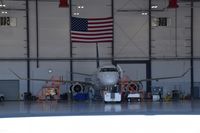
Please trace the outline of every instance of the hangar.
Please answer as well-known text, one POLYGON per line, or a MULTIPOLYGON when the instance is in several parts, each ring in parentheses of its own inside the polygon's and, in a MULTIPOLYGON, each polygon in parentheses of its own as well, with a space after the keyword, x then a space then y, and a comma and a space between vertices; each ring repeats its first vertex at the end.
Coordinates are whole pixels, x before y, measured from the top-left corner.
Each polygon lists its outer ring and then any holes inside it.
POLYGON ((200 32, 199 24, 200 20, 200 15, 198 15, 200 8, 200 0, 81 0, 0 0, 0 81, 1 115, 11 116, 16 115, 76 115, 81 114, 85 115, 92 114, 146 114, 150 113, 161 114, 176 113, 180 114, 189 113, 195 113, 199 114, 200 82, 200 49, 198 33, 200 32), (101 79, 108 83, 112 77, 110 73, 117 73, 117 79, 114 84, 98 85, 101 79), (98 78, 98 72, 108 74, 98 78))

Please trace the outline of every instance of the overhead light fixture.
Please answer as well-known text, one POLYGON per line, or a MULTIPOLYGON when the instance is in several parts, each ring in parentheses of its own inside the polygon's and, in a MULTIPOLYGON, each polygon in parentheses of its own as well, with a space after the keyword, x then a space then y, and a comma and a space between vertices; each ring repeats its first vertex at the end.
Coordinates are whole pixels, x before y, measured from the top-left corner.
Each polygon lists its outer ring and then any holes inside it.
POLYGON ((7 14, 9 12, 5 11, 0 12, 3 14, 7 14))
POLYGON ((6 5, 4 4, 0 4, 0 7, 6 7, 6 5))
POLYGON ((156 5, 152 5, 151 8, 153 9, 157 9, 159 7, 156 5))
POLYGON ((80 14, 78 13, 74 13, 75 16, 76 14, 76 16, 80 14))
POLYGON ((148 15, 148 13, 147 12, 143 12, 140 14, 144 15, 148 15))
POLYGON ((78 6, 79 9, 83 9, 85 7, 83 6, 78 6))
POLYGON ((48 69, 48 73, 52 73, 54 71, 52 69, 48 69))

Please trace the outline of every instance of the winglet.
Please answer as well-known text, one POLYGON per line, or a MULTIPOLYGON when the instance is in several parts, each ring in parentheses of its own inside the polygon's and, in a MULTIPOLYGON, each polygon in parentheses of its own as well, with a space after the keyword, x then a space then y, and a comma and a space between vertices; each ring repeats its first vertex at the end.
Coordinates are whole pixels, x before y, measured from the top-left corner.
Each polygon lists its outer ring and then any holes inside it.
POLYGON ((18 79, 23 80, 23 78, 21 77, 11 69, 8 70, 13 73, 18 79))

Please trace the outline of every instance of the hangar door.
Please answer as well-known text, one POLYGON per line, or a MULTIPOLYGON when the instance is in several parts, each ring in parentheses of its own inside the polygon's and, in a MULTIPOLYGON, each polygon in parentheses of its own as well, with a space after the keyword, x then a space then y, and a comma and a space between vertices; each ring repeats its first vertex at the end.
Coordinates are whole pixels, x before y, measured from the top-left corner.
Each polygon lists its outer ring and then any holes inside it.
MULTIPOLYGON (((123 72, 124 75, 129 77, 130 80, 137 80, 146 79, 146 65, 145 63, 139 64, 132 63, 126 64, 121 64, 121 63, 118 65, 122 68, 123 72)), ((146 92, 146 82, 142 82, 143 88, 146 92)))
POLYGON ((0 80, 0 94, 4 94, 5 98, 5 100, 19 100, 19 81, 17 80, 0 80))

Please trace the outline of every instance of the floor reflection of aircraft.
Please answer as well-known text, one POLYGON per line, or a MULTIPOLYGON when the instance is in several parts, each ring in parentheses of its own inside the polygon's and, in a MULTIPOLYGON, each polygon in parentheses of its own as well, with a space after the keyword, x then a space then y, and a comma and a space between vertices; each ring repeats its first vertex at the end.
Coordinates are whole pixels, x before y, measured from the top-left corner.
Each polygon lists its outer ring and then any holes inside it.
POLYGON ((105 104, 104 109, 105 112, 121 112, 122 110, 122 105, 120 104, 105 104))
MULTIPOLYGON (((119 66, 110 65, 108 66, 103 66, 98 68, 96 73, 95 74, 95 81, 93 82, 76 81, 64 80, 56 80, 56 82, 69 83, 71 84, 71 90, 75 92, 80 92, 85 89, 84 88, 85 86, 89 86, 94 88, 97 89, 104 90, 104 95, 103 93, 104 101, 107 102, 120 102, 121 100, 121 92, 119 91, 119 87, 122 82, 120 79, 121 79, 123 75, 123 71, 122 70, 119 66)), ((150 81, 157 80, 155 81, 167 79, 180 78, 186 75, 186 73, 190 70, 189 68, 186 72, 181 75, 177 76, 165 77, 155 78, 147 79, 135 80, 137 81, 130 80, 129 79, 128 84, 136 83, 140 83, 144 81, 150 81)), ((20 80, 26 80, 45 81, 53 81, 49 79, 34 79, 30 78, 30 79, 20 77, 19 75, 14 72, 15 71, 10 70, 13 74, 17 76, 20 80)))

